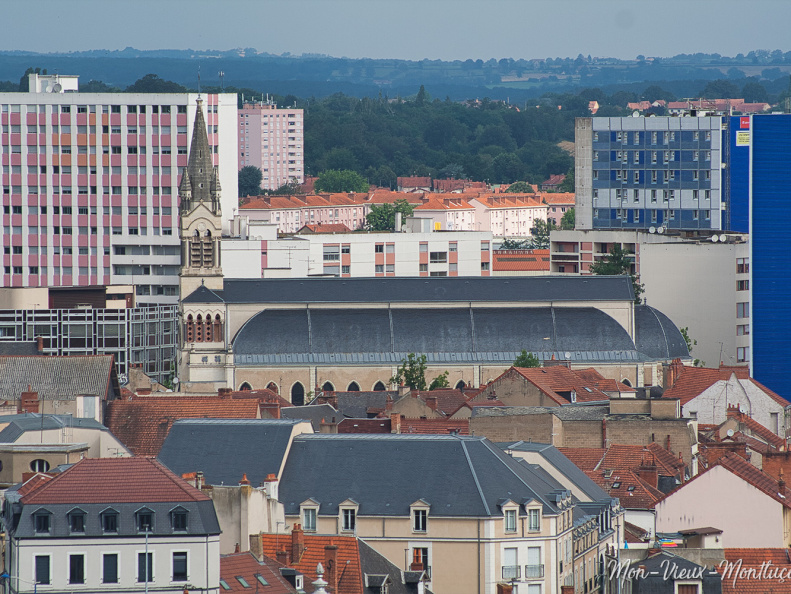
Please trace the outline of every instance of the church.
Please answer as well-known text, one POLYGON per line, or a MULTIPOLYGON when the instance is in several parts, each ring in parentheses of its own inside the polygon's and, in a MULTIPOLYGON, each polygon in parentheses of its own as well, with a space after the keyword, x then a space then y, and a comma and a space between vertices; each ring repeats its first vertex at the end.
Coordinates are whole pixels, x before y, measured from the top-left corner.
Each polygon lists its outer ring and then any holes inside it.
POLYGON ((661 384, 662 366, 677 358, 690 360, 684 337, 668 317, 648 305, 636 305, 630 277, 582 276, 241 279, 224 278, 220 258, 222 220, 219 177, 212 163, 201 103, 199 99, 188 163, 180 184, 180 235, 182 250, 179 360, 176 367, 182 391, 215 393, 218 388, 249 389, 271 388, 299 406, 318 390, 386 390, 401 361, 411 353, 426 355, 428 380, 447 370, 450 386, 477 385, 490 381, 508 368, 524 348, 546 362, 561 362, 578 369, 594 367, 603 375, 635 387, 661 384))

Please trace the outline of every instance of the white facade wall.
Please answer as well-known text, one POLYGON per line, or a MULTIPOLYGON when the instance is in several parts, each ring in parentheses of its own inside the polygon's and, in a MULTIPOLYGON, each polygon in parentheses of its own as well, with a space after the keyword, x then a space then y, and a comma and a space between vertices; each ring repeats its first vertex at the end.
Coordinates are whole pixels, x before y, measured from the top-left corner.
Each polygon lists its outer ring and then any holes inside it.
MULTIPOLYGON (((177 303, 178 265, 172 255, 155 253, 153 247, 173 247, 178 255, 178 185, 181 170, 186 166, 198 95, 193 93, 0 93, 0 102, 3 209, 0 243, 11 253, 3 253, 0 286, 62 286, 100 284, 137 284, 139 303, 177 303), (145 260, 116 252, 114 246, 137 246, 137 256, 149 256, 145 260), (69 228, 72 235, 53 231, 69 228)), ((210 144, 215 147, 222 193, 222 207, 226 223, 238 204, 236 94, 203 95, 210 144)))
MULTIPOLYGON (((145 538, 141 536, 136 538, 34 539, 12 540, 10 544, 12 550, 11 554, 14 564, 10 575, 19 576, 17 592, 30 593, 34 591, 35 572, 34 557, 39 556, 49 556, 51 585, 37 585, 37 591, 44 592, 52 590, 62 592, 114 592, 141 593, 145 591, 145 583, 137 582, 138 554, 146 551, 145 538), (102 553, 118 553, 118 584, 102 584, 102 553), (69 555, 80 554, 85 555, 85 584, 68 584, 69 568, 69 555)), ((210 594, 219 592, 220 562, 219 535, 212 536, 176 537, 148 537, 148 552, 152 553, 153 581, 149 583, 149 591, 168 590, 181 592, 188 583, 191 590, 199 590, 210 594), (187 552, 188 580, 176 582, 172 581, 172 556, 174 552, 187 552)))
MULTIPOLYGON (((516 206, 512 207, 498 206, 492 207, 476 199, 472 199, 469 203, 475 207, 475 227, 480 231, 489 231, 496 237, 530 237, 532 228, 537 220, 547 221, 547 204, 516 206)), ((512 200, 505 194, 505 200, 512 200)))

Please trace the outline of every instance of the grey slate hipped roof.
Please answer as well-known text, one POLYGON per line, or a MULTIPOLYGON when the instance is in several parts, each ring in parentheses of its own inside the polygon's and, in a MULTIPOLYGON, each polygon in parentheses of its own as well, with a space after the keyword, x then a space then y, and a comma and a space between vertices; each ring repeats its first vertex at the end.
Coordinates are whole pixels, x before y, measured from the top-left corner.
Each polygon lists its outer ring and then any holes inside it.
POLYGON ((74 417, 70 415, 60 415, 32 413, 0 416, 0 424, 7 424, 0 432, 0 444, 13 443, 28 431, 57 430, 68 428, 86 428, 101 431, 109 431, 106 427, 94 419, 74 417))
POLYGON ((278 475, 295 425, 304 421, 300 419, 185 419, 174 422, 158 456, 158 460, 179 476, 192 472, 202 471, 207 485, 237 485, 245 473, 252 485, 257 486, 265 480, 269 473, 278 475))
POLYGON ((519 504, 533 500, 540 502, 546 514, 559 512, 560 496, 570 492, 559 490, 533 469, 507 455, 483 437, 441 435, 421 436, 414 435, 306 434, 295 437, 283 473, 278 492, 287 515, 299 515, 301 503, 311 498, 319 502, 319 515, 338 515, 340 503, 351 499, 359 504, 358 514, 364 516, 404 516, 410 514, 410 504, 422 499, 430 503, 430 516, 464 516, 477 517, 502 516, 501 501, 509 499, 519 504))
MULTIPOLYGON (((224 279, 224 290, 212 292, 226 303, 290 303, 437 302, 441 303, 476 302, 629 301, 635 300, 630 277, 624 276, 557 276, 504 277, 436 277, 356 278, 247 279, 224 279)), ((199 289, 183 299, 183 303, 204 303, 208 293, 199 289)))
POLYGON ((82 356, 0 356, 0 398, 10 400, 19 398, 21 393, 28 390, 28 386, 39 395, 40 400, 55 399, 60 400, 71 399, 80 394, 98 395, 102 399, 113 399, 118 395, 117 378, 112 355, 86 355, 82 356))

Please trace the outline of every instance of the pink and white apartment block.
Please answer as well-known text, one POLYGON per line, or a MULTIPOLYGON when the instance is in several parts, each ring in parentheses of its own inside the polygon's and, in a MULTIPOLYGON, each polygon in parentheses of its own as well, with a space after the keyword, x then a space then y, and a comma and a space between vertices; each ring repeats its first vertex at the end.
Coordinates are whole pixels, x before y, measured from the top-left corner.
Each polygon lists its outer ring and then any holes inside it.
POLYGON ((479 230, 490 230, 495 237, 530 237, 532 228, 537 220, 547 221, 547 205, 541 201, 537 195, 511 194, 486 194, 470 200, 475 209, 476 224, 479 230))
POLYGON ((239 168, 246 166, 256 166, 262 171, 262 189, 272 190, 292 181, 304 182, 304 155, 303 110, 294 108, 278 108, 274 102, 245 103, 238 113, 238 130, 239 168))
MULTIPOLYGON (((2 206, 0 287, 39 287, 135 284, 139 303, 177 303, 180 256, 178 225, 178 186, 181 170, 186 166, 198 95, 56 92, 0 93, 0 157, 2 189, 2 206)), ((237 165, 236 94, 211 94, 202 96, 214 162, 219 166, 224 212, 231 214, 237 202, 237 165)))

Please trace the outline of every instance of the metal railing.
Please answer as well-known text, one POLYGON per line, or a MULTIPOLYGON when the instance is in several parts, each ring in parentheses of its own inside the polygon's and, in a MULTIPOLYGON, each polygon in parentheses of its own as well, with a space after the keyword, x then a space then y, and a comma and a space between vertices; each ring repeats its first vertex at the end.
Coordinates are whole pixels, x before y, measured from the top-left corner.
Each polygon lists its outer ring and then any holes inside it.
POLYGON ((521 566, 517 565, 512 566, 502 566, 502 580, 517 580, 521 579, 521 566))
POLYGON ((525 565, 525 579, 539 579, 544 577, 544 564, 538 565, 525 565))

